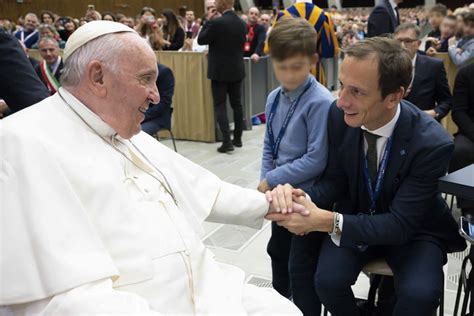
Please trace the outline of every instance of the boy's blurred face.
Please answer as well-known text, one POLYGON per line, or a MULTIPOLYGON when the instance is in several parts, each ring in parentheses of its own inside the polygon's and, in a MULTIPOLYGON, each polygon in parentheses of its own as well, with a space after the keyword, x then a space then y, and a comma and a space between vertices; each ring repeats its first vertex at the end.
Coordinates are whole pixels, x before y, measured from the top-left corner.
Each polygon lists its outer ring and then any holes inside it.
POLYGON ((456 20, 445 18, 444 18, 440 28, 441 36, 444 38, 449 38, 455 35, 457 23, 456 24, 456 20))
POLYGON ((312 67, 316 64, 317 60, 317 56, 310 57, 300 54, 282 60, 278 60, 272 59, 272 62, 276 78, 285 90, 290 91, 294 90, 304 83, 307 79, 312 67))
POLYGON ((433 12, 429 13, 429 22, 432 28, 435 29, 439 29, 440 26, 444 18, 444 16, 438 12, 433 12))

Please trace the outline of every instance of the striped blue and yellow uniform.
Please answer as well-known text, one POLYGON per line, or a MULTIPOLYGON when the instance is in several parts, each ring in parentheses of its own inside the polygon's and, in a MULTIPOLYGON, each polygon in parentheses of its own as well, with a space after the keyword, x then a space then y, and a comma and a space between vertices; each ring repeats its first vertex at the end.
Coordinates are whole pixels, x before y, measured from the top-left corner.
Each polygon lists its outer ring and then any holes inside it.
MULTIPOLYGON (((284 10, 279 12, 272 26, 273 27, 277 20, 284 16, 306 19, 311 25, 313 25, 318 35, 318 45, 319 61, 311 72, 321 84, 326 85, 326 82, 323 68, 321 62, 321 58, 332 58, 339 55, 339 47, 331 17, 323 10, 317 6, 311 3, 302 2, 298 2, 284 10)), ((269 52, 267 48, 265 52, 269 52)))

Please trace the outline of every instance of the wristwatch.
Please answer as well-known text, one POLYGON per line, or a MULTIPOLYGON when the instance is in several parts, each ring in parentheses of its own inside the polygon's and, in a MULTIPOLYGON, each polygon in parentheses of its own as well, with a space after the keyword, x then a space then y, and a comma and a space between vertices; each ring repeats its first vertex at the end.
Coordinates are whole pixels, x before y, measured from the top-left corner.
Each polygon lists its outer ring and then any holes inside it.
POLYGON ((329 235, 333 236, 341 233, 341 226, 340 228, 341 220, 341 214, 337 212, 334 212, 334 217, 333 228, 332 232, 329 233, 329 235))

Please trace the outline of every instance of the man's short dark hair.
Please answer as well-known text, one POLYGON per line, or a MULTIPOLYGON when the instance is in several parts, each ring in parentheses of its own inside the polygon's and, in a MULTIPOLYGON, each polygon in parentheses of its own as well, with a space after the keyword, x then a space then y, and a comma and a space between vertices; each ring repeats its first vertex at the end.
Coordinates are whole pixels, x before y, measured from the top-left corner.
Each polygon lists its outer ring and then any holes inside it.
POLYGON ((373 37, 354 44, 344 51, 346 56, 358 59, 366 59, 375 56, 378 60, 379 87, 381 95, 384 100, 386 96, 397 91, 402 87, 406 90, 411 82, 412 72, 412 62, 408 54, 395 40, 381 37, 373 37))
POLYGON ((281 61, 296 55, 301 55, 311 57, 317 53, 317 33, 312 25, 304 19, 300 18, 281 17, 272 29, 268 38, 268 46, 271 57, 277 61, 281 61))
POLYGON ((401 32, 403 32, 409 30, 414 30, 416 35, 416 39, 420 39, 421 31, 419 27, 416 24, 412 23, 404 23, 400 25, 395 29, 394 34, 395 35, 401 32))
POLYGON ((438 13, 442 15, 442 16, 446 16, 447 14, 447 7, 443 4, 437 3, 439 4, 436 4, 429 9, 429 13, 438 13))

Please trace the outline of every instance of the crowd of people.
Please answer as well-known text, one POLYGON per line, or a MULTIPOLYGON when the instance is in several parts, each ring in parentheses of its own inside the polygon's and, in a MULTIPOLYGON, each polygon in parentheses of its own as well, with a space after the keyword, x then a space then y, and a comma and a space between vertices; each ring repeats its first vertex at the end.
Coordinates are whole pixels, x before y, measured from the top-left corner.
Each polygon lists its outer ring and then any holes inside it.
MULTIPOLYGON (((23 42, 27 48, 37 48, 41 37, 51 37, 57 40, 59 46, 62 50, 68 38, 79 26, 94 20, 104 20, 120 22, 134 29, 147 39, 154 50, 167 50, 204 51, 205 47, 198 45, 196 39, 202 25, 207 19, 207 14, 201 17, 197 17, 192 9, 185 7, 180 8, 181 15, 177 14, 170 9, 164 9, 159 15, 152 7, 144 7, 138 16, 129 16, 119 13, 106 12, 100 13, 93 6, 89 6, 83 17, 62 16, 47 10, 43 11, 38 15, 31 13, 21 16, 15 21, 8 19, 0 19, 0 28, 9 34, 14 34, 23 42)), ((399 9, 400 23, 413 23, 419 26, 422 30, 430 29, 423 42, 423 48, 428 55, 432 56, 438 52, 448 52, 448 46, 463 39, 462 28, 466 14, 474 8, 474 4, 454 10, 447 9, 444 5, 438 4, 431 8, 420 7, 399 9)), ((339 10, 335 5, 327 10, 332 19, 340 48, 346 48, 368 36, 368 23, 371 8, 344 8, 339 10)), ((252 7, 248 11, 239 14, 242 20, 249 25, 248 33, 250 45, 245 45, 245 56, 257 60, 263 53, 263 43, 271 28, 271 24, 275 17, 274 12, 268 11, 260 12, 258 8, 252 7)))
MULTIPOLYGON (((333 315, 370 315, 368 307, 357 303, 351 289, 364 265, 375 258, 384 258, 393 273, 378 296, 377 311, 383 315, 432 315, 439 304, 444 285, 442 269, 448 253, 462 251, 466 246, 447 204, 438 191, 438 178, 474 162, 474 4, 451 12, 441 3, 428 8, 398 9, 401 0, 384 0, 372 9, 323 10, 309 1, 301 0, 273 14, 254 7, 243 13, 235 13, 233 0, 207 0, 202 19, 184 7, 177 16, 170 8, 159 13, 147 6, 135 18, 97 11, 90 5, 83 18, 61 17, 51 12, 29 13, 16 26, 4 19, 0 33, 0 97, 5 99, 0 110, 18 112, 0 121, 0 190, 2 194, 2 273, 5 291, 0 296, 0 313, 18 314, 41 313, 75 314, 106 313, 258 314, 319 315, 323 304, 333 315), (268 53, 280 86, 268 95, 265 111, 267 120, 258 190, 244 189, 225 182, 149 137, 160 129, 156 120, 165 112, 169 119, 175 82, 171 69, 156 62, 155 50, 208 51, 208 71, 217 122, 223 138, 219 153, 229 153, 242 146, 243 118, 241 87, 245 75, 244 56, 255 62, 268 53), (272 221, 272 233, 267 249, 271 259, 273 289, 259 289, 244 283, 242 270, 216 262, 199 239, 203 220, 261 228, 264 218, 272 221), (326 88, 322 59, 341 57, 338 98, 326 88), (451 90, 443 62, 431 56, 445 51, 459 70, 451 90), (459 129, 452 139, 439 122, 450 112, 459 129), (31 48, 37 48, 42 58, 40 62, 24 57, 31 48), (233 111, 234 131, 229 126, 226 102, 228 96, 233 111)), ((474 218, 474 201, 459 197, 456 203, 465 217, 474 218)))

